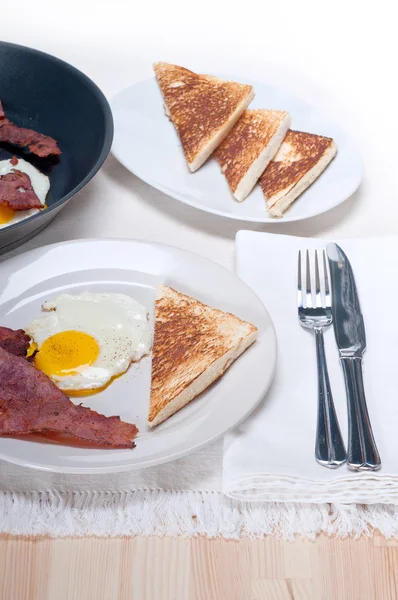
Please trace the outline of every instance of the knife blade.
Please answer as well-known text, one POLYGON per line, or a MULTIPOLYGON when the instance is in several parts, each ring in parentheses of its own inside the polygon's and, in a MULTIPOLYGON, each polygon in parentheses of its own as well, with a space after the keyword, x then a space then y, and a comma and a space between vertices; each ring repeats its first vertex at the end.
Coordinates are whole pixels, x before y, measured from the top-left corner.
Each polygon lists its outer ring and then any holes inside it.
POLYGON ((364 321, 360 306, 358 294, 354 276, 350 262, 342 249, 335 243, 327 244, 327 251, 331 280, 333 325, 341 363, 344 375, 348 409, 348 432, 347 465, 351 470, 360 471, 378 470, 381 465, 380 457, 375 441, 368 412, 364 388, 362 368, 362 358, 366 348, 366 338, 364 321))

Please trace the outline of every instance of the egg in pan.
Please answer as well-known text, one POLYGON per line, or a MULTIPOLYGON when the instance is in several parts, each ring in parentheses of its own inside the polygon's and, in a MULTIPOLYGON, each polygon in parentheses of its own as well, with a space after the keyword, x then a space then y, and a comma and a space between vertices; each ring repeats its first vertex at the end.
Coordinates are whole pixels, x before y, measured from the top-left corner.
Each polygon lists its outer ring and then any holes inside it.
MULTIPOLYGON (((23 159, 19 158, 16 165, 11 159, 0 161, 0 177, 9 174, 15 169, 28 175, 30 179, 32 187, 44 209, 46 197, 50 188, 50 182, 48 177, 42 173, 31 164, 23 159)), ((25 219, 39 212, 41 208, 34 208, 27 210, 15 211, 7 206, 0 203, 0 229, 25 219)))

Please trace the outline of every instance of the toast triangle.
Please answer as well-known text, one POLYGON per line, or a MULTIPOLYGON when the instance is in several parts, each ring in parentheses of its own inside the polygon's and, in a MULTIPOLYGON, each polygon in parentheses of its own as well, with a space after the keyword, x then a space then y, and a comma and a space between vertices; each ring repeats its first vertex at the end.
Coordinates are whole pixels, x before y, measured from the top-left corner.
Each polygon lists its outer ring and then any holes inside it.
POLYGON ((200 75, 179 66, 160 62, 154 64, 154 70, 164 101, 166 113, 173 123, 179 136, 189 169, 193 172, 200 168, 230 131, 254 97, 254 92, 251 86, 223 80, 207 75, 200 75))
POLYGON ((273 217, 281 217, 286 210, 294 201, 300 195, 314 182, 325 169, 337 153, 337 146, 333 139, 327 137, 299 131, 289 130, 278 152, 264 172, 260 179, 260 184, 266 200, 267 207, 273 217))
POLYGON ((215 152, 215 156, 221 167, 235 200, 242 201, 247 197, 270 162, 277 152, 290 126, 291 120, 288 112, 275 110, 247 109, 234 127, 215 152))
POLYGON ((156 426, 182 408, 223 374, 226 369, 256 340, 257 328, 251 324, 241 320, 235 316, 210 307, 167 286, 163 286, 160 291, 155 310, 155 331, 152 357, 152 375, 150 405, 148 423, 150 427, 156 426))

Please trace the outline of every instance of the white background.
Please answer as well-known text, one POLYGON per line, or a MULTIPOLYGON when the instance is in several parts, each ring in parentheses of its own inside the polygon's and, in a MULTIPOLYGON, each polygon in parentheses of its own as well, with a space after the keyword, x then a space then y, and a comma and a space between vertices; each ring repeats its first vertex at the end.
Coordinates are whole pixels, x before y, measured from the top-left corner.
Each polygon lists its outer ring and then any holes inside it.
POLYGON ((328 111, 348 129, 362 150, 365 169, 365 179, 361 188, 352 199, 329 213, 305 222, 270 226, 252 225, 224 220, 187 207, 152 189, 127 171, 111 155, 99 174, 39 236, 21 248, 25 249, 70 238, 103 236, 134 237, 169 243, 198 252, 229 267, 233 266, 235 232, 243 228, 309 236, 348 237, 391 234, 398 231, 397 163, 398 153, 398 130, 396 115, 398 104, 396 22, 393 2, 298 0, 246 0, 242 2, 207 0, 192 2, 176 0, 150 1, 20 0, 12 5, 3 6, 0 24, 0 39, 34 47, 58 56, 79 68, 94 80, 109 98, 122 89, 152 74, 151 63, 157 60, 175 62, 199 71, 228 72, 275 84, 292 92, 328 111))

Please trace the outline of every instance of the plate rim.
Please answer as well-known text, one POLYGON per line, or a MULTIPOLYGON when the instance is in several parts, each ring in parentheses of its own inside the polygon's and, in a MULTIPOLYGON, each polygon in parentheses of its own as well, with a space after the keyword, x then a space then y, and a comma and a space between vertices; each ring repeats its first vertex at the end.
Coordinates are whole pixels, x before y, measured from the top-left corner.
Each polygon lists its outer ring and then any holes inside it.
MULTIPOLYGON (((326 112, 304 99, 277 86, 261 81, 235 75, 227 75, 233 80, 240 81, 253 86, 258 85, 265 85, 273 89, 282 94, 285 94, 298 100, 304 104, 309 108, 316 110, 318 114, 326 117, 331 120, 338 126, 355 149, 358 157, 358 177, 356 182, 352 186, 347 196, 333 206, 320 211, 313 212, 305 216, 295 216, 291 217, 285 216, 281 218, 240 216, 226 213, 216 209, 207 208, 191 200, 186 200, 183 194, 170 194, 170 190, 161 184, 154 182, 148 178, 144 179, 128 166, 115 149, 116 133, 112 143, 111 152, 121 165, 145 183, 163 193, 169 197, 195 209, 218 217, 235 221, 280 225, 287 223, 302 221, 314 218, 330 211, 336 208, 348 200, 359 188, 363 181, 364 175, 364 163, 362 154, 356 142, 339 120, 329 116, 326 112)), ((136 86, 156 80, 155 76, 140 80, 131 85, 124 88, 110 98, 110 105, 114 121, 115 121, 113 105, 117 98, 136 86)), ((225 80, 226 75, 212 74, 225 80)))
POLYGON ((169 455, 165 457, 147 460, 140 463, 87 467, 82 467, 41 465, 7 455, 0 449, 0 459, 12 464, 39 471, 79 475, 88 474, 104 474, 136 471, 171 462, 184 457, 198 450, 219 439, 240 425, 259 405, 265 398, 274 379, 278 360, 278 341, 273 321, 266 307, 254 290, 239 277, 235 272, 212 260, 198 253, 168 244, 143 239, 106 237, 107 238, 81 238, 43 245, 9 258, 0 264, 0 273, 4 265, 18 262, 24 257, 39 253, 43 250, 82 243, 105 243, 120 242, 154 246, 171 251, 193 256, 211 264, 227 272, 238 279, 260 303, 269 320, 270 331, 272 335, 272 349, 272 368, 267 382, 262 393, 245 412, 241 419, 232 426, 227 427, 216 434, 209 436, 194 445, 169 455))

